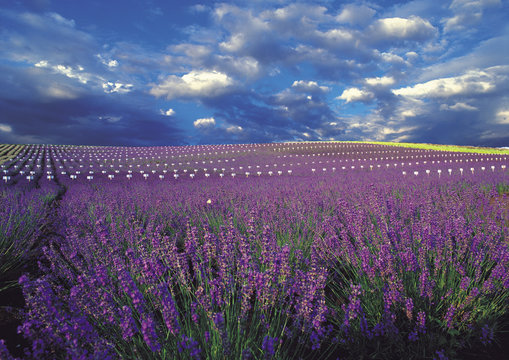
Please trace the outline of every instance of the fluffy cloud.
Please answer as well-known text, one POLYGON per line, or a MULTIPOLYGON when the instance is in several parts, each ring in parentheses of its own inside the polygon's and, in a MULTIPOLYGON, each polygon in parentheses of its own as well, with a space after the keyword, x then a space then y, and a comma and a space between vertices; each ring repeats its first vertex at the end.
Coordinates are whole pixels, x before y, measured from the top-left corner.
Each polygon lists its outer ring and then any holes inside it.
POLYGON ((336 98, 336 99, 345 100, 347 103, 357 101, 365 102, 370 101, 374 98, 374 94, 372 92, 365 90, 353 87, 344 90, 341 95, 336 98))
POLYGON ((293 82, 292 86, 278 93, 273 96, 272 105, 277 107, 282 113, 282 116, 287 117, 294 125, 292 126, 298 128, 303 127, 307 130, 317 129, 321 127, 325 124, 335 120, 335 116, 327 103, 325 99, 325 94, 329 91, 328 87, 319 85, 317 82, 311 81, 299 80, 293 82))
POLYGON ((283 43, 279 41, 280 35, 272 31, 271 24, 267 17, 267 13, 261 14, 257 14, 248 9, 244 9, 236 6, 222 3, 218 5, 213 12, 213 18, 220 26, 229 32, 229 39, 219 44, 222 50, 242 56, 250 56, 260 62, 266 63, 280 58, 285 50, 283 43))
POLYGON ((107 81, 109 82, 105 82, 101 85, 105 93, 117 93, 124 94, 129 92, 132 91, 133 85, 134 84, 126 84, 118 82, 111 82, 107 81))
POLYGON ((133 90, 134 84, 128 79, 133 76, 125 73, 121 74, 114 73, 119 66, 118 61, 100 53, 104 50, 91 35, 78 29, 75 21, 64 17, 60 14, 49 12, 43 14, 29 13, 17 13, 4 9, 0 14, 0 21, 11 30, 0 34, 0 46, 3 50, 0 60, 6 60, 23 64, 17 74, 24 73, 23 77, 30 77, 32 85, 37 91, 32 95, 48 101, 65 99, 70 100, 91 94, 112 93, 127 94, 133 90))
POLYGON ((381 77, 367 78, 364 80, 367 85, 372 86, 390 86, 394 84, 395 83, 395 79, 393 77, 389 76, 383 76, 381 77))
POLYGON ((480 110, 476 107, 463 102, 458 102, 453 105, 443 104, 440 105, 440 110, 460 111, 475 111, 480 110))
POLYGON ((421 0, 394 2, 389 6, 365 2, 334 6, 331 1, 295 2, 275 0, 268 2, 228 2, 184 7, 192 10, 182 14, 183 29, 176 24, 172 32, 160 33, 162 22, 171 17, 167 7, 162 10, 163 16, 146 18, 146 12, 140 11, 140 32, 134 25, 129 33, 121 34, 110 44, 114 20, 83 28, 86 18, 77 13, 74 19, 51 12, 51 6, 39 13, 18 11, 29 9, 19 1, 0 10, 0 73, 9 75, 0 78, 0 124, 11 127, 11 132, 0 131, 0 138, 12 142, 31 139, 35 142, 78 138, 75 134, 91 134, 105 126, 106 135, 98 138, 98 142, 135 143, 144 137, 149 142, 170 141, 175 144, 184 139, 196 143, 284 141, 294 139, 376 139, 481 143, 486 140, 493 144, 507 142, 507 100, 509 92, 509 29, 502 18, 508 5, 498 0, 454 0, 449 8, 421 0), (152 129, 163 128, 151 137, 136 118, 147 119, 152 129), (171 125, 177 121, 185 129, 199 129, 171 137, 179 131, 171 125), (179 109, 178 120, 173 109, 157 98, 175 99, 171 104, 179 109), (197 110, 199 114, 211 114, 209 118, 198 119, 190 113, 197 110), (42 134, 38 139, 28 124, 42 134), (343 104, 363 102, 352 107, 343 104), (38 126, 35 119, 47 127, 38 126), (155 34, 158 41, 150 42, 155 34))
POLYGON ((12 132, 12 127, 9 125, 0 123, 0 131, 8 133, 12 132))
POLYGON ((226 131, 229 133, 237 134, 242 132, 243 130, 244 129, 240 126, 236 125, 231 125, 226 128, 226 131))
POLYGON ((417 84, 413 86, 393 90, 393 94, 407 97, 422 98, 443 98, 460 95, 471 95, 488 93, 494 90, 496 86, 496 82, 501 80, 496 78, 497 68, 490 68, 483 71, 479 70, 472 70, 462 75, 453 77, 435 79, 424 83, 417 84))
POLYGON ((50 65, 47 60, 42 60, 34 64, 35 67, 42 68, 52 69, 54 73, 58 73, 67 76, 68 78, 77 79, 80 83, 86 84, 91 79, 91 75, 83 72, 84 68, 79 65, 75 67, 68 66, 62 65, 50 65))
POLYGON ((444 28, 444 32, 459 31, 465 30, 481 20, 483 15, 483 11, 488 8, 501 5, 501 0, 453 0, 449 8, 450 8, 454 15, 443 19, 444 28))
POLYGON ((160 111, 161 115, 168 116, 168 117, 172 116, 176 114, 175 110, 171 108, 167 109, 169 110, 165 110, 161 109, 160 111))
POLYGON ((243 57, 239 57, 227 55, 216 55, 211 59, 211 63, 215 67, 224 71, 229 74, 233 74, 240 78, 246 78, 248 79, 257 77, 262 71, 261 67, 258 61, 252 57, 248 56, 243 57))
MULTIPOLYGON (((52 74, 60 74, 65 76, 70 79, 75 79, 82 84, 91 84, 93 90, 94 87, 101 87, 105 93, 116 93, 125 94, 132 91, 134 85, 129 83, 123 83, 119 81, 114 82, 105 80, 101 75, 93 74, 85 71, 84 67, 80 65, 72 66, 67 66, 59 64, 57 65, 52 65, 46 60, 42 60, 34 64, 35 68, 50 70, 52 74)), ((60 83, 49 87, 49 94, 57 98, 76 98, 76 90, 65 94, 65 84, 60 83)))
POLYGON ((499 124, 509 125, 509 110, 505 109, 501 110, 499 110, 496 114, 496 122, 499 124))
POLYGON ((326 86, 319 86, 317 82, 313 81, 309 81, 299 80, 298 81, 294 81, 291 87, 297 91, 313 93, 314 92, 328 92, 330 89, 326 86))
POLYGON ((491 38, 478 42, 476 46, 470 49, 466 49, 465 55, 453 57, 443 62, 433 63, 420 69, 420 73, 416 81, 423 82, 434 79, 463 73, 467 69, 482 69, 493 68, 496 66, 507 66, 509 55, 509 27, 506 27, 502 32, 491 38))
POLYGON ((110 60, 105 59, 103 55, 99 54, 96 54, 96 56, 102 64, 107 66, 109 68, 114 68, 118 67, 119 64, 117 60, 113 59, 108 59, 110 60))
POLYGON ((343 7, 339 15, 336 16, 336 20, 341 23, 346 23, 363 25, 370 21, 377 11, 365 5, 348 4, 343 7))
MULTIPOLYGON (((124 102, 120 98, 105 96, 92 96, 84 94, 78 97, 72 98, 66 97, 64 92, 43 98, 33 97, 26 98, 22 101, 18 100, 5 101, 5 97, 0 91, 0 103, 2 123, 12 129, 9 133, 0 131, 0 143, 39 143, 62 144, 103 145, 123 145, 130 144, 134 146, 160 145, 162 143, 185 144, 182 131, 169 121, 161 121, 159 113, 142 110, 135 102, 124 102)), ((0 85, 5 84, 0 79, 0 85)), ((152 98, 145 95, 147 100, 152 98)), ((144 97, 142 93, 137 97, 144 97)), ((28 83, 23 85, 34 86, 28 83)))
POLYGON ((430 22, 417 16, 411 16, 408 18, 404 18, 398 17, 377 19, 371 27, 371 33, 374 38, 379 39, 387 39, 423 41, 430 39, 436 35, 436 30, 430 22))
POLYGON ((213 50, 209 47, 201 44, 182 43, 171 47, 172 52, 185 55, 188 58, 204 58, 209 57, 213 50))
POLYGON ((212 116, 211 118, 202 118, 195 120, 193 124, 195 128, 207 128, 214 127, 216 124, 215 120, 212 116))
POLYGON ((2 24, 5 29, 14 29, 7 32, 3 32, 0 37, 0 46, 3 50, 2 57, 18 62, 22 61, 33 64, 37 63, 42 59, 47 59, 54 64, 78 64, 89 61, 94 57, 90 50, 98 47, 93 38, 87 33, 76 29, 74 21, 55 13, 36 14, 32 13, 19 13, 6 10, 0 13, 2 24))
POLYGON ((168 76, 159 84, 153 86, 150 90, 150 94, 159 97, 166 97, 167 99, 180 98, 210 98, 222 95, 232 90, 235 83, 233 79, 226 74, 216 71, 194 70, 180 77, 173 75, 168 76))

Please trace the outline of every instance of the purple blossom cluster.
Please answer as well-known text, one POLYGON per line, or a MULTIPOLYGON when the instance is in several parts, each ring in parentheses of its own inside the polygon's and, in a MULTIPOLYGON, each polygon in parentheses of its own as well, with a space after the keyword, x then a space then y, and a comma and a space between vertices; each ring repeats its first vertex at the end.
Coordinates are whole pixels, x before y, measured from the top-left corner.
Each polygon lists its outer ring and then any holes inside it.
MULTIPOLYGON (((211 359, 222 358, 353 358, 373 356, 380 342, 418 353, 422 349, 440 359, 463 348, 462 335, 488 347, 496 337, 496 320, 506 316, 509 296, 509 264, 506 156, 461 154, 365 144, 326 143, 322 144, 258 144, 168 148, 97 148, 30 146, 4 167, 13 177, 3 185, 8 195, 24 186, 23 194, 52 185, 65 190, 52 208, 51 231, 44 234, 37 271, 24 274, 19 280, 26 304, 19 332, 29 341, 24 358, 50 359, 55 357, 88 359, 145 358, 211 359), (16 173, 27 164, 41 174, 28 185, 16 173), (435 341, 440 334, 452 345, 446 348, 435 341)), ((4 342, 0 342, 0 356, 9 352, 4 342)))

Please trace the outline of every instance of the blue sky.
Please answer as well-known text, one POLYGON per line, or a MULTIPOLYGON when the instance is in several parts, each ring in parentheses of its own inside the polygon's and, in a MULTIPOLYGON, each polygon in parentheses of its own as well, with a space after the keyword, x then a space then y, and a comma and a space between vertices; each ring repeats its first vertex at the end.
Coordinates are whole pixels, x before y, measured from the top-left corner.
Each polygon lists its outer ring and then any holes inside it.
POLYGON ((509 3, 501 0, 405 1, 270 1, 242 0, 226 2, 200 1, 114 0, 0 0, 0 143, 38 143, 106 145, 169 145, 264 142, 302 140, 359 140, 402 141, 493 146, 509 146, 509 3))

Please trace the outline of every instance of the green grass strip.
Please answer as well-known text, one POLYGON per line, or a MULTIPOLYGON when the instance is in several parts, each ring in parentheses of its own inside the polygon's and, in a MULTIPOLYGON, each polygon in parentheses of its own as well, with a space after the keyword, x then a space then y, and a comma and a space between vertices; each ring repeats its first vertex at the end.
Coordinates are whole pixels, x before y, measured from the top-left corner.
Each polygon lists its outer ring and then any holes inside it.
POLYGON ((1 164, 13 158, 19 154, 23 149, 26 145, 10 144, 0 144, 0 164, 1 164))
POLYGON ((490 154, 505 155, 509 155, 509 149, 505 149, 482 147, 467 146, 449 145, 430 144, 424 143, 406 143, 384 142, 353 142, 356 143, 361 143, 376 144, 418 149, 433 150, 453 152, 464 152, 471 153, 490 154))

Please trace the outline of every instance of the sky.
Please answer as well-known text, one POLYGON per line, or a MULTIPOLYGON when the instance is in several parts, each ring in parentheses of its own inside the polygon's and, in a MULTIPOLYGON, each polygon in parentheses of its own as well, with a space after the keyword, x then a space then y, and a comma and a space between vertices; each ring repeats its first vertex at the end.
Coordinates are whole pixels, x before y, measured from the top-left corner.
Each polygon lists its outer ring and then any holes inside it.
POLYGON ((284 1, 239 0, 226 2, 205 1, 111 0, 0 0, 0 143, 143 146, 250 143, 291 141, 343 140, 414 142, 485 146, 509 146, 509 0, 403 1, 284 1))

